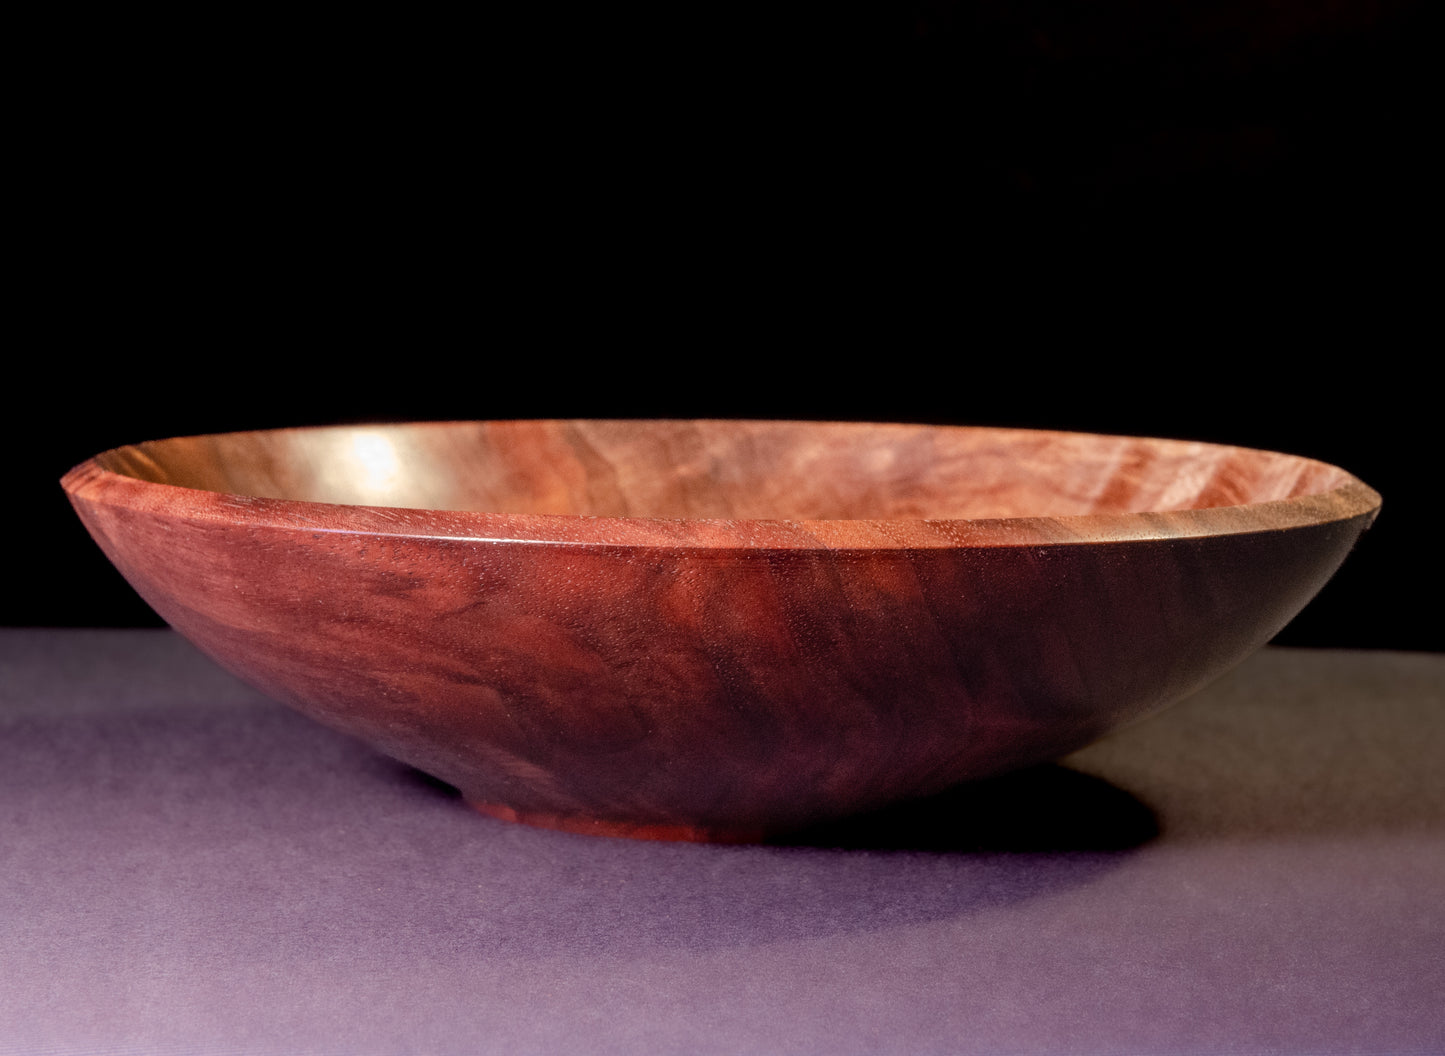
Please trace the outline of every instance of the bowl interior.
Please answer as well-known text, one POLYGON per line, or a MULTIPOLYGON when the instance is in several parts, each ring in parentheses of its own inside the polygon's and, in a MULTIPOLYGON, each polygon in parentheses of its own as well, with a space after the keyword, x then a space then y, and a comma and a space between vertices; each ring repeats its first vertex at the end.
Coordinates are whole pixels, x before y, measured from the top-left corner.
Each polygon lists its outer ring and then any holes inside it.
POLYGON ((1312 460, 1269 452, 1192 442, 1021 430, 879 424, 716 421, 524 421, 444 423, 299 429, 180 438, 118 448, 96 458, 102 468, 146 481, 247 496, 367 506, 611 517, 814 520, 855 519, 969 519, 1157 512, 1248 505, 1327 491, 1353 479, 1344 471, 1312 460))

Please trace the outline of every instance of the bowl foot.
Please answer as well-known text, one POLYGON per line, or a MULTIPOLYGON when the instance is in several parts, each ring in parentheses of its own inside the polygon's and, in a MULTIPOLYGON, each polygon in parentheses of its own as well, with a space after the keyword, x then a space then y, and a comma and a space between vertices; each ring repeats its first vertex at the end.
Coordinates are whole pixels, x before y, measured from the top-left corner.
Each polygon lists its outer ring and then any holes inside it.
POLYGON ((473 808, 483 814, 500 820, 579 834, 674 842, 759 843, 765 841, 766 833, 760 829, 734 829, 682 824, 635 822, 571 815, 524 811, 497 804, 469 801, 473 808))

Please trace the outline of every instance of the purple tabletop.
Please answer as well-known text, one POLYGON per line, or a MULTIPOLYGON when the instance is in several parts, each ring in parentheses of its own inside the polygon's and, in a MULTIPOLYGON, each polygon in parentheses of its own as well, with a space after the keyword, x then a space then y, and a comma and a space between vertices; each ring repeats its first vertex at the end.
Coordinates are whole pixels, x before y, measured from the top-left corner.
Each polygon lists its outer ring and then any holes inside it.
POLYGON ((580 836, 512 825, 476 815, 448 789, 243 687, 168 631, 72 631, 0 630, 0 1052, 196 1054, 705 1053, 1423 1053, 1445 1049, 1445 656, 1266 649, 1203 693, 1062 762, 766 847, 669 844, 580 836))

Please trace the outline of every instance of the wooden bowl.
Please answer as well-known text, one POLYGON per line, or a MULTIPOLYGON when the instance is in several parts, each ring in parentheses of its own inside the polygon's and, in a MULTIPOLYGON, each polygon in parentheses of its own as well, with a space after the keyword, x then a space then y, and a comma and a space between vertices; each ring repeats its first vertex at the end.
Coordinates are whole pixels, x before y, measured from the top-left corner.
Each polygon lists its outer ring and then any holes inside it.
POLYGON ((82 520, 113 562, 164 618, 231 672, 308 714, 456 786, 476 808, 497 817, 588 833, 699 840, 756 840, 1062 755, 1192 692, 1271 638, 1324 584, 1377 513, 1380 496, 1344 470, 1299 457, 1191 442, 983 428, 733 421, 510 421, 287 430, 172 439, 112 449, 72 470, 62 482, 82 520))

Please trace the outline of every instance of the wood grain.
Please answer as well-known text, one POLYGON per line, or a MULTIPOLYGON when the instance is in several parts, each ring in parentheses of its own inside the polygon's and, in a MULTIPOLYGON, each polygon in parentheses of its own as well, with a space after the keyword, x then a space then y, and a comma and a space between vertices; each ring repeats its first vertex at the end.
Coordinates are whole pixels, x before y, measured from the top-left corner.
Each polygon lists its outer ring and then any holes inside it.
POLYGON ((91 533, 133 585, 169 622, 229 669, 276 697, 450 783, 491 815, 581 831, 681 839, 757 839, 1063 754, 1195 690, 1269 639, 1326 581, 1376 514, 1380 497, 1343 470, 1293 456, 1186 442, 1008 430, 824 423, 667 421, 457 423, 283 431, 176 439, 118 448, 77 467, 62 482, 91 533))

